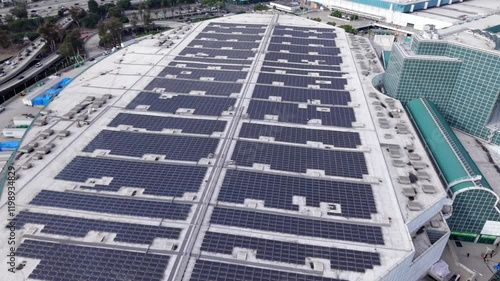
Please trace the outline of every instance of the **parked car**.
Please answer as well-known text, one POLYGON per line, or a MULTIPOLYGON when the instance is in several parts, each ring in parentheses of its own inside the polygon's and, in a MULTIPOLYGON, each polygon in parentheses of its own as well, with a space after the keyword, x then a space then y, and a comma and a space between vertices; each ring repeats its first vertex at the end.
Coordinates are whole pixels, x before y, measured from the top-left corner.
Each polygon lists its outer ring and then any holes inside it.
POLYGON ((0 112, 1 112, 5 111, 5 107, 4 106, 0 106, 0 112))
POLYGON ((24 75, 23 77, 22 75, 17 78, 20 80, 24 79, 24 75))
POLYGON ((42 66, 43 65, 39 62, 37 63, 36 64, 35 66, 37 67, 37 68, 42 66))

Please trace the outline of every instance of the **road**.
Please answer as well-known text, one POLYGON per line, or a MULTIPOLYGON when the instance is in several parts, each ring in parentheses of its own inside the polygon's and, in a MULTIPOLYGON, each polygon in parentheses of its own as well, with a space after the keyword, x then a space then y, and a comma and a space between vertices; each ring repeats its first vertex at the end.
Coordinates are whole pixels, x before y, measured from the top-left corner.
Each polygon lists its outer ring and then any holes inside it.
MULTIPOLYGON (((22 71, 35 59, 45 46, 47 43, 40 37, 39 37, 21 51, 18 53, 22 56, 17 56, 11 60, 11 65, 5 65, 3 71, 7 74, 0 78, 0 86, 13 78, 22 71), (26 52, 28 50, 31 52, 28 56, 26 52)), ((63 30, 70 26, 73 21, 70 17, 65 17, 58 21, 57 25, 63 30)))
POLYGON ((42 66, 38 67, 33 67, 29 69, 22 73, 21 74, 21 75, 17 77, 24 77, 21 79, 13 79, 4 84, 0 86, 0 95, 5 91, 7 91, 23 83, 33 77, 42 72, 53 63, 58 60, 62 57, 58 54, 54 53, 43 60, 41 62, 42 66))

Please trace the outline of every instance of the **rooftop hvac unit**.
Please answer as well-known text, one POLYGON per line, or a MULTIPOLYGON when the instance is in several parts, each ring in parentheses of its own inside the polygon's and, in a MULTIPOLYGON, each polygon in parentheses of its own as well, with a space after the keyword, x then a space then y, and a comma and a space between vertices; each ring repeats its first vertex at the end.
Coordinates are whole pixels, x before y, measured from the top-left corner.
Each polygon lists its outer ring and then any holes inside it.
POLYGON ((423 185, 422 188, 423 192, 429 194, 434 194, 436 191, 434 186, 430 185, 423 185))
POLYGON ((415 201, 409 201, 407 204, 408 209, 412 211, 418 211, 422 210, 422 206, 419 202, 415 201))

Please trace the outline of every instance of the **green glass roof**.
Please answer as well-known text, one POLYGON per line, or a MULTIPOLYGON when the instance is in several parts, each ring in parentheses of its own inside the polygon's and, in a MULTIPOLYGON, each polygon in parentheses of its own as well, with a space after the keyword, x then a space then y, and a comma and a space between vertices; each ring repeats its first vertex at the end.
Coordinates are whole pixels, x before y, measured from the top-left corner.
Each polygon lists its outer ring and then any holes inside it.
POLYGON ((484 29, 484 31, 487 31, 492 33, 496 33, 500 32, 500 25, 494 25, 496 26, 492 26, 488 28, 484 29))
MULTIPOLYGON (((492 189, 474 162, 447 123, 444 118, 433 103, 424 98, 418 98, 408 102, 407 107, 423 138, 441 171, 447 183, 449 183, 459 179, 469 177, 462 164, 462 161, 457 156, 437 124, 432 117, 430 110, 437 116, 437 122, 439 122, 450 137, 451 141, 462 155, 466 162, 475 174, 482 176, 481 183, 483 186, 492 189)), ((456 184, 451 187, 452 192, 456 192, 461 189, 476 185, 471 181, 466 181, 456 184)))

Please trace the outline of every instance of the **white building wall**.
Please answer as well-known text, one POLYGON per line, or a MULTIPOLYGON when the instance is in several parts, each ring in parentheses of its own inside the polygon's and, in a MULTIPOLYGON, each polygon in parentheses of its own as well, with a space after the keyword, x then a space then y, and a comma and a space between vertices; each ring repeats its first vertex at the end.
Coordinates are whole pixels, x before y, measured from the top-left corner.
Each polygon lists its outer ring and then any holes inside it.
POLYGON ((440 213, 443 207, 447 197, 443 197, 443 198, 433 205, 428 208, 419 215, 411 220, 407 222, 407 226, 410 233, 414 233, 415 232, 427 222, 431 220, 432 218, 440 213))
POLYGON ((427 274, 427 272, 433 264, 440 260, 445 247, 449 238, 450 233, 449 232, 445 235, 428 249, 414 261, 413 260, 414 253, 407 257, 406 259, 391 270, 380 280, 385 281, 415 281, 420 280, 421 277, 427 274))
POLYGON ((395 24, 401 26, 407 26, 409 23, 414 25, 414 29, 423 30, 426 24, 434 24, 438 30, 452 25, 452 23, 428 18, 413 14, 407 13, 396 12, 386 9, 358 3, 345 0, 316 0, 320 3, 331 9, 340 8, 357 12, 357 13, 362 14, 374 15, 383 18, 383 22, 395 24))

